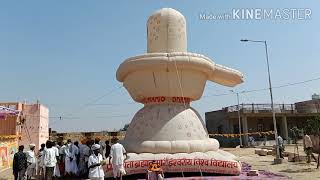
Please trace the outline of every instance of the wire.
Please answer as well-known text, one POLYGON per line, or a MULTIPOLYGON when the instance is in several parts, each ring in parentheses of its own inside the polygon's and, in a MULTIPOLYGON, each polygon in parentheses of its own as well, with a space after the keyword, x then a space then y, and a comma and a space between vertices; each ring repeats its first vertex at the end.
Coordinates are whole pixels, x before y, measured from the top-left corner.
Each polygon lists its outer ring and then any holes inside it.
POLYGON ((303 84, 314 81, 319 80, 320 80, 320 77, 316 77, 318 78, 315 78, 303 81, 298 82, 290 83, 287 84, 274 87, 272 88, 280 88, 290 86, 298 85, 299 84, 303 84))
POLYGON ((96 98, 93 100, 83 105, 86 106, 91 105, 97 102, 103 98, 119 89, 120 89, 124 86, 120 85, 118 86, 117 87, 112 89, 108 91, 106 92, 108 93, 102 94, 104 95, 97 97, 99 98, 96 98))
MULTIPOLYGON (((131 116, 128 114, 124 114, 126 115, 118 115, 104 116, 90 117, 90 119, 101 119, 114 118, 127 117, 131 116)), ((81 119, 81 117, 71 117, 67 118, 61 117, 61 119, 56 120, 49 123, 49 127, 50 126, 56 123, 62 121, 60 120, 69 119, 81 119)))
POLYGON ((137 104, 134 102, 130 102, 126 103, 107 103, 95 104, 91 104, 88 106, 111 106, 124 105, 128 105, 137 104))
MULTIPOLYGON (((120 85, 108 91, 104 94, 83 105, 79 110, 81 110, 89 106, 116 106, 123 105, 136 104, 135 102, 123 103, 105 103, 97 104, 98 101, 109 95, 117 90, 122 88, 124 86, 120 85)), ((302 81, 290 83, 285 84, 277 86, 276 86, 271 87, 275 89, 291 86, 308 83, 314 81, 320 80, 320 76, 316 78, 310 79, 302 81)), ((53 119, 58 119, 50 123, 50 125, 51 125, 61 121, 58 120, 69 119, 81 119, 81 117, 73 117, 72 114, 75 114, 71 112, 71 116, 53 116, 48 118, 53 119)), ((175 60, 174 59, 174 63, 178 80, 179 84, 180 91, 183 98, 183 89, 180 78, 180 73, 179 75, 177 64, 175 60)), ((260 88, 259 89, 245 90, 237 92, 240 94, 264 91, 269 90, 269 88, 260 88)), ((204 98, 216 97, 232 95, 235 93, 221 93, 223 94, 218 94, 206 95, 201 98, 204 98)), ((109 118, 126 117, 130 115, 117 115, 115 116, 95 117, 98 118, 109 118)), ((183 102, 186 109, 186 105, 184 101, 183 102)))
MULTIPOLYGON (((86 107, 92 105, 102 99, 108 95, 109 95, 116 91, 117 90, 121 89, 124 86, 120 85, 116 87, 110 90, 109 90, 104 94, 86 103, 77 110, 79 111, 85 109, 86 107)), ((78 112, 74 112, 67 115, 70 115, 72 117, 73 115, 74 114, 78 112)), ((76 119, 78 118, 68 118, 71 119, 76 119)), ((60 120, 62 120, 61 116, 60 115, 60 120)), ((53 122, 52 123, 56 122, 60 122, 58 121, 55 121, 53 122)))
POLYGON ((225 96, 233 94, 234 93, 223 93, 221 94, 215 94, 202 96, 202 98, 205 98, 217 96, 225 96))

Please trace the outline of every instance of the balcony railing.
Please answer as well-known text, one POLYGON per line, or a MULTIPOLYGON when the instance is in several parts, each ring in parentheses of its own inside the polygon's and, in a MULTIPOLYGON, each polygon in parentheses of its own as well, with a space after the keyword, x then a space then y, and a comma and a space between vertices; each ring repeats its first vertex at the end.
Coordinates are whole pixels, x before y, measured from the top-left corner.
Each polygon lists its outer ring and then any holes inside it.
MULTIPOLYGON (((244 113, 268 113, 272 112, 272 109, 271 104, 240 104, 239 107, 240 111, 244 113)), ((296 112, 295 105, 293 104, 274 104, 274 109, 276 113, 285 113, 296 112)), ((231 106, 224 108, 227 112, 237 112, 238 110, 238 106, 236 105, 232 106, 231 106)))

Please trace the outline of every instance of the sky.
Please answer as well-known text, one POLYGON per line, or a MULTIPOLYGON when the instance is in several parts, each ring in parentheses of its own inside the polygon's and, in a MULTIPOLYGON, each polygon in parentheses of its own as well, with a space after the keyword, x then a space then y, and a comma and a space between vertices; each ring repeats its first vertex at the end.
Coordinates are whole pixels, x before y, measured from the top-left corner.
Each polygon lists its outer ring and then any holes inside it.
MULTIPOLYGON (((135 113, 141 108, 142 104, 134 103, 125 88, 121 88, 121 83, 116 80, 115 76, 118 66, 128 57, 146 53, 146 21, 153 12, 164 7, 170 7, 178 10, 184 15, 187 21, 188 51, 202 54, 210 58, 216 63, 237 69, 245 75, 245 82, 233 88, 226 87, 207 81, 203 98, 191 104, 197 109, 204 119, 204 112, 220 109, 237 103, 236 94, 229 93, 231 89, 239 92, 269 87, 264 45, 257 43, 242 43, 240 39, 266 40, 268 44, 271 77, 273 87, 313 79, 320 77, 320 62, 319 57, 320 43, 320 7, 318 1, 228 1, 179 1, 175 0, 159 1, 126 1, 84 0, 52 1, 35 0, 23 1, 0 1, 0 70, 2 78, 0 89, 0 102, 24 102, 33 103, 38 100, 50 109, 50 127, 60 132, 115 130, 122 128, 125 124, 130 122, 135 113), (280 10, 287 9, 291 10, 296 8, 311 10, 311 17, 299 19, 291 17, 286 19, 282 17, 277 19, 238 19, 200 20, 200 14, 229 14, 240 9, 280 10)), ((292 103, 311 99, 312 93, 320 93, 320 79, 301 84, 273 89, 275 103, 292 103)), ((240 93, 240 103, 270 103, 269 91, 258 91, 249 93, 240 93)))

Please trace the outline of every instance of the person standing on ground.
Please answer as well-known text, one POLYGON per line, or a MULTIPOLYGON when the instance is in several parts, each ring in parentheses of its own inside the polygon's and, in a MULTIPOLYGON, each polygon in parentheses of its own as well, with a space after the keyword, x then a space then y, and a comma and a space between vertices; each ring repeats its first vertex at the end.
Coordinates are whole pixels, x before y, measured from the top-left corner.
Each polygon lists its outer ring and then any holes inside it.
POLYGON ((60 161, 59 154, 59 147, 61 147, 54 142, 52 142, 52 148, 55 152, 56 159, 57 161, 56 165, 54 169, 54 177, 59 177, 61 176, 59 166, 59 159, 60 161))
POLYGON ((248 140, 249 138, 249 146, 253 147, 254 145, 255 147, 255 140, 253 136, 249 136, 248 140))
POLYGON ((36 159, 34 150, 35 148, 35 143, 34 145, 33 143, 29 145, 29 148, 30 150, 26 152, 27 160, 27 167, 26 172, 27 180, 29 180, 36 175, 36 159))
POLYGON ((90 140, 89 143, 90 152, 89 153, 90 155, 93 154, 92 147, 95 143, 95 140, 90 140))
POLYGON ((263 143, 264 146, 266 146, 267 140, 267 136, 265 134, 263 137, 264 142, 263 143))
POLYGON ((77 175, 78 171, 78 169, 76 161, 76 156, 77 148, 72 142, 70 138, 67 142, 67 145, 65 149, 65 155, 66 153, 65 162, 65 173, 72 176, 73 175, 77 175))
POLYGON ((80 154, 79 143, 80 142, 76 141, 74 142, 74 146, 76 146, 75 152, 76 158, 76 162, 78 168, 79 166, 80 158, 80 154))
POLYGON ((52 143, 51 141, 47 141, 46 144, 46 149, 44 154, 44 158, 45 174, 45 180, 50 180, 54 179, 54 169, 56 165, 57 162, 56 157, 56 152, 52 147, 52 143))
POLYGON ((81 141, 81 144, 79 144, 80 157, 78 158, 80 158, 79 167, 79 172, 80 176, 87 176, 88 168, 88 159, 90 155, 89 152, 90 152, 90 148, 88 147, 86 143, 88 142, 85 139, 81 141))
POLYGON ((60 161, 59 162, 59 166, 60 176, 63 176, 65 173, 65 153, 67 141, 66 140, 62 140, 64 141, 58 143, 60 147, 59 152, 59 157, 60 161))
POLYGON ((147 175, 146 179, 149 180, 163 180, 164 178, 164 174, 162 169, 160 165, 154 160, 153 159, 152 163, 149 164, 149 167, 147 171, 147 175))
POLYGON ((311 161, 311 156, 317 163, 317 160, 313 154, 313 146, 310 136, 307 134, 306 133, 303 140, 304 148, 305 152, 307 156, 307 163, 310 163, 311 161))
POLYGON ((106 163, 103 160, 103 158, 100 152, 100 148, 101 148, 99 144, 94 144, 92 147, 93 154, 91 155, 90 156, 88 162, 89 174, 89 178, 92 180, 104 180, 104 171, 102 166, 106 163))
POLYGON ((108 158, 110 154, 110 150, 111 148, 110 143, 107 139, 107 141, 105 141, 106 146, 105 151, 105 158, 108 158))
POLYGON ((284 159, 282 158, 284 158, 283 153, 285 149, 284 147, 284 143, 283 139, 279 134, 277 138, 279 149, 280 158, 284 159))
POLYGON ((27 166, 27 157, 25 153, 23 152, 24 148, 23 144, 22 146, 21 144, 18 149, 18 152, 14 154, 13 163, 13 171, 14 179, 17 180, 23 180, 25 179, 25 175, 27 166))
POLYGON ((126 174, 126 172, 124 168, 124 160, 125 160, 124 156, 125 154, 127 158, 127 154, 126 151, 123 146, 119 143, 117 138, 113 138, 112 141, 113 145, 111 146, 109 158, 109 164, 112 164, 113 174, 114 178, 117 179, 119 178, 122 179, 122 176, 126 174))
POLYGON ((36 179, 43 179, 44 177, 45 172, 44 161, 44 160, 45 144, 41 144, 41 147, 39 151, 38 158, 38 165, 37 176, 38 178, 36 179))

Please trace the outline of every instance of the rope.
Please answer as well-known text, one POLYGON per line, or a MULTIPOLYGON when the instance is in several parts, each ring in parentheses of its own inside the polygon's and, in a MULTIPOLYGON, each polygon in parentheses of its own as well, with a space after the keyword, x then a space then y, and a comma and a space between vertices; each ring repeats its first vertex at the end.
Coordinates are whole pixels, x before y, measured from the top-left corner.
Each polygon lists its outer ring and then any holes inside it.
POLYGON ((184 95, 181 82, 180 77, 177 66, 176 61, 174 58, 174 62, 177 76, 178 80, 181 93, 181 97, 183 98, 183 102, 185 109, 187 109, 185 101, 184 97, 185 99, 184 95))

